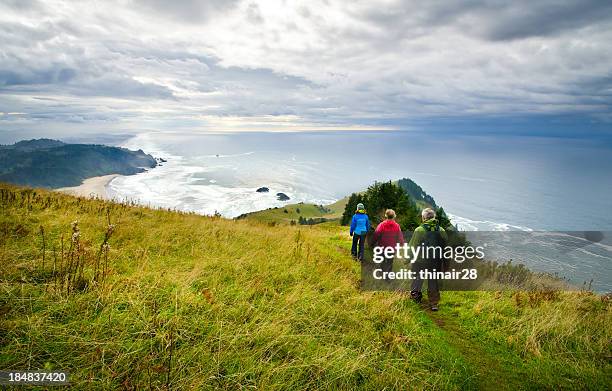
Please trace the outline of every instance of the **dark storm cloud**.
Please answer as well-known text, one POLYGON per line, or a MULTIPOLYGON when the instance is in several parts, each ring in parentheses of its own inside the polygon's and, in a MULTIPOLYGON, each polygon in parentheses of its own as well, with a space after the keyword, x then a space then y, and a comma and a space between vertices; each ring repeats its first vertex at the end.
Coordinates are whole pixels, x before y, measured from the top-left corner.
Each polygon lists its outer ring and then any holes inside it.
POLYGON ((453 27, 486 40, 500 41, 559 34, 569 30, 591 26, 598 22, 609 22, 612 15, 612 2, 604 0, 568 0, 564 1, 552 0, 526 1, 522 0, 510 1, 484 1, 467 0, 463 1, 432 1, 428 2, 410 1, 399 1, 384 7, 378 7, 374 4, 362 9, 349 11, 359 17, 381 26, 386 26, 384 30, 392 33, 391 37, 409 37, 426 33, 432 29, 444 27, 453 27))
POLYGON ((4 87, 24 85, 35 84, 46 84, 65 83, 76 77, 76 70, 69 68, 61 68, 57 69, 37 70, 28 71, 30 70, 0 70, 0 87, 4 87))
POLYGON ((489 23, 484 23, 481 32, 476 25, 474 29, 484 37, 493 40, 508 40, 539 36, 553 36, 571 30, 587 27, 602 21, 609 23, 612 15, 612 2, 608 1, 585 0, 563 2, 553 1, 511 2, 504 6, 498 7, 494 4, 482 14, 482 18, 491 19, 489 23))

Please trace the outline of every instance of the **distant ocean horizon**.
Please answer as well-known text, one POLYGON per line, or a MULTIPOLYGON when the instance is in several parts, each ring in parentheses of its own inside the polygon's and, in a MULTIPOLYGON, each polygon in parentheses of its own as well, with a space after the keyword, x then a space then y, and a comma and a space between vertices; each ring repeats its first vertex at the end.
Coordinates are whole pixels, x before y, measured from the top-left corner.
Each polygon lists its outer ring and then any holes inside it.
POLYGON ((115 178, 107 188, 113 197, 131 199, 146 204, 206 214, 220 213, 227 217, 297 202, 329 204, 353 192, 361 191, 375 181, 395 180, 406 177, 415 181, 445 209, 460 230, 612 230, 612 176, 612 150, 609 145, 585 139, 574 139, 515 136, 465 136, 406 132, 313 132, 279 133, 254 132, 236 133, 142 133, 119 144, 129 149, 140 149, 166 160, 161 166, 142 174, 115 178), (278 191, 287 194, 291 199, 285 203, 276 199, 278 191), (270 193, 256 193, 256 189, 264 186, 270 188, 270 193))
POLYGON ((465 136, 416 132, 346 132, 262 133, 143 133, 125 141, 120 145, 132 149, 141 149, 167 161, 145 173, 114 178, 107 187, 110 195, 120 199, 131 199, 147 205, 170 208, 210 215, 216 212, 230 218, 241 214, 297 202, 330 204, 352 193, 363 190, 376 181, 395 180, 406 177, 415 181, 442 206, 458 229, 492 239, 503 259, 523 262, 534 270, 558 274, 578 285, 593 279, 593 289, 603 292, 612 290, 612 183, 610 175, 612 160, 610 144, 584 139, 478 135, 465 136), (574 234, 554 231, 604 231, 604 241, 590 244, 574 234), (532 235, 509 242, 491 231, 533 231, 532 235), (280 192, 288 194, 290 201, 279 201, 275 195, 280 192), (255 189, 266 186, 271 190, 267 193, 258 193, 255 189), (567 244, 559 247, 559 237, 567 244), (572 251, 574 243, 580 244, 572 251))

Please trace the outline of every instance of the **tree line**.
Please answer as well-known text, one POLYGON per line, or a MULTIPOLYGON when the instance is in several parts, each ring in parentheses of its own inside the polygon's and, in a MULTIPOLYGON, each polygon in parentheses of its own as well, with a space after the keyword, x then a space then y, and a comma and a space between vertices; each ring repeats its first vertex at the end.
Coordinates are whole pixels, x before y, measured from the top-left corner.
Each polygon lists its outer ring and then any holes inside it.
MULTIPOLYGON (((405 189, 390 181, 386 182, 376 182, 370 186, 365 192, 351 194, 344 211, 341 220, 341 225, 348 225, 356 209, 358 203, 363 203, 371 220, 374 227, 384 219, 384 213, 386 209, 394 209, 397 215, 396 220, 403 230, 407 230, 412 231, 421 224, 420 210, 415 200, 405 189)), ((437 207, 432 197, 428 195, 417 185, 411 181, 428 200, 423 199, 421 200, 436 210, 438 220, 443 228, 452 228, 452 224, 444 211, 443 207, 437 207)))

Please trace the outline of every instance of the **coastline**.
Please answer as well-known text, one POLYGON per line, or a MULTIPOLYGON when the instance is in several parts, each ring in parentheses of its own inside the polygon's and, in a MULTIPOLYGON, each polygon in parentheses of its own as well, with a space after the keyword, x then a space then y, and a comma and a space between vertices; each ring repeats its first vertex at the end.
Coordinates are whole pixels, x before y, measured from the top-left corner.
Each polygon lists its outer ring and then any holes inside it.
POLYGON ((95 197, 103 199, 110 199, 107 189, 108 184, 115 178, 122 175, 116 174, 93 177, 85 179, 81 185, 72 187, 65 187, 56 189, 54 190, 71 195, 82 197, 93 198, 95 197))

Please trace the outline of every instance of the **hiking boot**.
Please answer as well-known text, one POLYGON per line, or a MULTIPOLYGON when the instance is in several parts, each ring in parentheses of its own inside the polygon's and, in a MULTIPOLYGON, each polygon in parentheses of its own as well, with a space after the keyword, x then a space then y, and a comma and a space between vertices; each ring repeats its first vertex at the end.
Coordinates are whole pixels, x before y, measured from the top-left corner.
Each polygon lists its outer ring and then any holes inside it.
POLYGON ((438 306, 436 305, 431 305, 431 311, 435 312, 438 311, 438 306))
POLYGON ((412 300, 416 303, 421 303, 422 297, 422 293, 418 291, 411 291, 410 295, 412 300))

